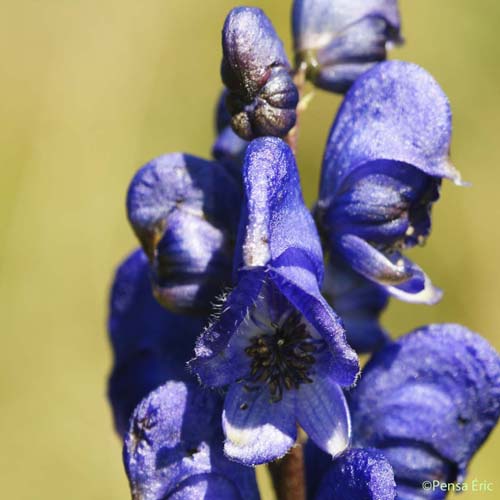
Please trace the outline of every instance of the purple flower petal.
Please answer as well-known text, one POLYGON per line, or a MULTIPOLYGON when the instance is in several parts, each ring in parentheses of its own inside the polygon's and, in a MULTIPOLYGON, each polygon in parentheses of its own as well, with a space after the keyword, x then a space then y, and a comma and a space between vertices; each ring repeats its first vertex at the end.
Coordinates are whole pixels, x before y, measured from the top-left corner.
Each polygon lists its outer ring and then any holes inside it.
POLYGON ((331 308, 321 294, 318 287, 313 287, 311 281, 311 274, 302 273, 301 279, 297 279, 297 275, 292 275, 292 279, 288 279, 281 273, 271 271, 272 280, 294 308, 299 311, 308 324, 309 328, 325 341, 329 354, 323 358, 323 373, 326 373, 342 386, 348 387, 354 383, 359 372, 359 362, 356 354, 347 342, 345 332, 340 318, 331 308))
POLYGON ((361 77, 346 95, 329 135, 323 164, 320 199, 326 201, 333 197, 341 187, 345 179, 354 171, 372 161, 388 160, 408 164, 433 177, 450 179, 460 184, 460 176, 448 161, 451 137, 451 112, 449 102, 443 91, 430 74, 415 64, 399 61, 391 61, 379 64, 361 77))
POLYGON ((148 261, 143 251, 139 249, 134 251, 121 263, 116 272, 112 286, 109 306, 108 329, 115 357, 119 363, 146 350, 158 350, 171 353, 173 358, 179 358, 186 359, 192 350, 192 344, 204 323, 202 319, 173 314, 161 307, 152 295, 150 280, 148 261), (175 333, 183 331, 177 338, 175 333))
POLYGON ((267 137, 255 140, 248 146, 244 168, 245 207, 240 220, 237 250, 241 252, 241 257, 236 259, 235 266, 253 267, 265 265, 281 258, 279 265, 286 265, 285 256, 290 256, 301 250, 303 265, 311 269, 321 284, 323 274, 323 254, 315 225, 311 215, 304 203, 300 186, 300 181, 294 155, 286 143, 278 139, 267 137))
POLYGON ((293 18, 294 40, 298 49, 317 49, 325 45, 335 38, 336 34, 342 31, 346 26, 354 24, 360 19, 377 16, 384 17, 397 29, 400 22, 397 1, 391 0, 295 0, 293 7, 293 18))
POLYGON ((427 275, 422 270, 422 269, 412 262, 404 257, 400 257, 403 262, 405 267, 411 275, 409 279, 403 283, 396 285, 386 287, 387 292, 394 297, 407 302, 413 303, 433 305, 440 301, 443 295, 442 290, 434 286, 427 275))
POLYGON ((245 500, 246 497, 241 496, 240 492, 234 483, 216 474, 210 473, 208 474, 200 474, 192 476, 187 480, 182 482, 175 491, 169 494, 168 500, 189 500, 208 499, 227 500, 245 500))
POLYGON ((108 383, 108 397, 112 408, 115 428, 118 434, 123 437, 128 430, 130 417, 136 407, 144 397, 167 381, 184 381, 190 378, 183 363, 175 359, 171 359, 155 350, 147 350, 140 352, 123 362, 114 364, 108 383))
POLYGON ((195 347, 195 358, 188 363, 204 384, 215 387, 229 384, 245 374, 249 367, 245 364, 246 358, 242 346, 242 340, 247 340, 248 330, 249 325, 246 323, 251 309, 257 301, 263 285, 264 273, 262 269, 261 272, 255 271, 242 276, 236 288, 231 291, 220 306, 220 311, 217 317, 204 331, 197 341, 195 347))
POLYGON ((298 391, 297 404, 297 420, 309 437, 322 449, 334 457, 343 452, 349 444, 351 429, 349 410, 343 393, 340 386, 327 377, 323 378, 318 377, 313 383, 301 385, 298 391))
POLYGON ((385 254, 378 250, 363 239, 351 234, 345 234, 340 237, 336 247, 342 258, 350 264, 353 270, 370 280, 383 286, 388 293, 402 300, 415 303, 434 304, 440 300, 442 296, 441 290, 433 286, 425 273, 415 264, 404 257, 398 251, 390 254, 385 254))
POLYGON ((430 212, 432 205, 439 197, 440 180, 429 176, 418 169, 406 164, 380 160, 358 168, 351 173, 342 184, 342 188, 328 208, 322 219, 324 231, 340 233, 351 232, 374 244, 379 244, 386 247, 401 244, 410 247, 423 242, 430 232, 430 212))
POLYGON ((295 396, 291 393, 287 393, 280 402, 271 403, 268 390, 250 390, 246 388, 244 383, 238 383, 231 386, 225 400, 222 424, 226 438, 224 450, 228 457, 246 465, 255 465, 269 462, 283 456, 294 445, 297 435, 295 415, 295 396))
POLYGON ((404 259, 391 259, 378 250, 363 239, 353 234, 345 234, 340 236, 335 243, 335 247, 344 259, 352 266, 353 270, 373 281, 386 286, 393 286, 403 283, 411 278, 411 274, 405 265, 404 259))

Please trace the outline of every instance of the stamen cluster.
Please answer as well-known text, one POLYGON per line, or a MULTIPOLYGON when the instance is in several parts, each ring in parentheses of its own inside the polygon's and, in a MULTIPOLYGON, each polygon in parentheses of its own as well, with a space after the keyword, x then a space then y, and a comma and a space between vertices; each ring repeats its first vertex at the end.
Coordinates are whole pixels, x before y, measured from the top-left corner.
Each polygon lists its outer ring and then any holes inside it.
POLYGON ((250 345, 245 349, 245 353, 251 358, 251 381, 268 384, 272 402, 277 402, 282 399, 284 390, 298 389, 301 384, 314 382, 310 376, 312 367, 315 363, 314 353, 318 350, 313 339, 306 329, 306 325, 302 323, 299 313, 295 312, 289 315, 281 325, 273 324, 274 332, 262 334, 251 338, 250 345))

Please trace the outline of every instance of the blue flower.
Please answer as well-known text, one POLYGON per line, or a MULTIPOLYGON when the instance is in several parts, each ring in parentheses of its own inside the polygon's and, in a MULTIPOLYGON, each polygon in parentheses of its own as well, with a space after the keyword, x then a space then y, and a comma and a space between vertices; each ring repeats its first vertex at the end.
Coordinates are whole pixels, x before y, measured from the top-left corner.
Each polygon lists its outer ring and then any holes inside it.
POLYGON ((331 262, 326 266, 325 278, 322 290, 323 294, 331 306, 342 319, 346 332, 348 343, 359 353, 372 352, 382 347, 389 339, 387 332, 380 326, 379 319, 380 315, 387 305, 388 301, 388 294, 382 287, 368 280, 359 274, 353 271, 346 265, 339 262, 331 262))
POLYGON ((320 484, 316 499, 321 500, 393 500, 397 497, 393 469, 381 451, 371 449, 350 449, 335 460, 324 476, 320 484))
POLYGON ((232 117, 231 124, 235 132, 241 137, 247 140, 266 135, 284 137, 295 124, 298 99, 298 92, 290 75, 291 69, 282 44, 269 20, 262 10, 249 7, 237 7, 228 14, 223 28, 222 37, 223 58, 221 66, 222 79, 228 90, 226 104, 232 117))
POLYGON ((124 461, 134 500, 163 500, 167 498, 179 500, 194 499, 241 500, 255 500, 259 498, 254 470, 230 461, 224 457, 222 447, 222 433, 219 419, 220 409, 220 397, 209 391, 204 391, 193 383, 171 381, 149 394, 135 409, 125 441, 124 452, 124 461))
POLYGON ((378 62, 385 60, 388 47, 400 41, 400 19, 397 0, 294 0, 292 22, 297 66, 306 65, 306 76, 318 87, 335 92, 345 92, 358 77, 378 62))
POLYGON ((442 293, 433 286, 421 269, 402 255, 401 250, 424 242, 429 233, 431 224, 430 212, 432 204, 438 199, 441 179, 446 177, 460 184, 460 176, 448 159, 451 136, 451 114, 447 98, 437 83, 426 71, 410 63, 393 61, 379 64, 357 80, 346 96, 329 135, 323 162, 319 200, 316 207, 315 216, 333 261, 348 266, 366 278, 384 287, 389 294, 410 302, 433 303, 440 299, 442 293))
MULTIPOLYGON (((398 487, 398 498, 429 498, 421 488, 423 481, 436 479, 443 482, 463 481, 468 463, 496 424, 500 414, 500 357, 483 338, 459 325, 443 324, 428 326, 415 331, 388 345, 373 357, 366 367, 359 382, 350 395, 350 406, 353 423, 353 442, 354 446, 379 448, 392 465, 398 487)), ((444 498, 445 493, 436 490, 434 498, 444 498)))
POLYGON ((176 315, 162 308, 152 295, 149 274, 149 266, 147 258, 142 250, 136 250, 127 257, 117 270, 112 287, 110 300, 108 328, 114 356, 114 365, 109 381, 108 392, 113 411, 116 430, 121 436, 126 432, 130 415, 137 404, 151 391, 168 380, 184 380, 190 377, 184 365, 191 356, 195 339, 201 330, 204 322, 201 318, 176 315))
POLYGON ((130 185, 127 198, 127 207, 129 220, 151 264, 151 275, 155 296, 162 305, 175 312, 206 314, 210 311, 212 301, 231 281, 232 255, 241 202, 241 190, 237 182, 222 164, 206 161, 186 154, 176 153, 162 156, 148 163, 137 172, 130 185))
POLYGON ((347 344, 340 320, 319 292, 323 276, 323 258, 320 243, 312 217, 303 202, 295 160, 289 146, 274 137, 254 140, 248 147, 243 170, 245 197, 235 254, 235 287, 227 297, 218 316, 200 337, 195 348, 196 357, 191 363, 202 383, 215 387, 229 386, 223 413, 223 426, 226 437, 225 452, 231 458, 248 465, 268 462, 285 454, 296 440, 297 422, 321 448, 334 456, 347 447, 350 431, 349 416, 341 387, 352 385, 358 372, 358 362, 355 353, 347 344))

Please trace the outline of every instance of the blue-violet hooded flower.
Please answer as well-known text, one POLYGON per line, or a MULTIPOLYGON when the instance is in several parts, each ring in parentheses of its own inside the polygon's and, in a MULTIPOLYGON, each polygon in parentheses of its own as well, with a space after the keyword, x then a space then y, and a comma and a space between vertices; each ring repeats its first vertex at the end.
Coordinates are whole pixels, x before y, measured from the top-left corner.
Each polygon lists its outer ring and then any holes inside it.
POLYGON ((349 416, 341 386, 353 385, 359 369, 356 354, 346 343, 344 331, 339 318, 328 305, 320 292, 323 275, 323 257, 319 238, 312 218, 303 201, 295 159, 289 147, 278 138, 262 138, 254 141, 248 147, 243 169, 245 198, 239 229, 235 255, 235 286, 224 302, 219 315, 200 337, 195 348, 196 358, 191 362, 202 383, 215 387, 229 386, 224 406, 223 427, 226 438, 225 453, 231 458, 248 465, 268 462, 284 455, 296 441, 298 423, 316 444, 333 456, 347 448, 350 432, 349 416))
POLYGON ((411 499, 444 498, 447 494, 436 487, 431 496, 421 488, 422 482, 436 480, 447 483, 464 480, 468 463, 496 424, 500 414, 500 357, 486 340, 462 326, 453 324, 436 324, 419 329, 386 346, 373 357, 363 371, 360 381, 350 394, 350 407, 353 424, 353 445, 380 449, 394 468, 399 498, 403 500, 411 499))
POLYGON ((130 254, 118 268, 112 285, 109 309, 108 329, 114 357, 114 362, 108 385, 108 393, 113 412, 115 427, 120 436, 127 432, 129 419, 135 407, 148 393, 168 380, 185 380, 190 377, 185 364, 191 356, 193 344, 204 323, 203 318, 178 315, 164 309, 154 298, 150 284, 148 259, 141 248, 130 254))
POLYGON ((210 312, 212 300, 231 282, 232 257, 241 203, 241 189, 237 181, 223 165, 185 154, 175 153, 162 156, 153 160, 140 169, 134 177, 128 190, 127 207, 129 220, 150 262, 154 294, 159 302, 167 308, 175 312, 206 314, 210 312))
POLYGON ((318 87, 335 92, 345 92, 358 77, 378 62, 385 60, 388 48, 395 43, 400 43, 400 19, 397 0, 294 0, 292 19, 297 68, 305 64, 307 77, 318 87))
POLYGON ((284 137, 296 123, 296 107, 298 103, 298 91, 291 76, 291 69, 283 45, 270 21, 261 9, 249 7, 236 7, 228 14, 223 28, 222 37, 223 60, 221 66, 221 74, 223 82, 228 90, 226 105, 232 117, 231 124, 235 132, 244 139, 249 140, 261 136, 273 136, 284 137))
POLYGON ((181 500, 194 499, 221 500, 257 500, 259 497, 254 470, 231 461, 224 456, 222 448, 222 432, 219 418, 221 405, 220 397, 213 392, 204 390, 195 383, 170 381, 149 394, 138 406, 132 416, 124 447, 124 461, 131 488, 133 500, 181 500))
POLYGON ((460 176, 448 159, 451 136, 451 114, 448 100, 436 81, 423 69, 413 64, 397 61, 392 61, 379 64, 359 78, 346 95, 329 135, 323 161, 319 199, 316 206, 315 217, 333 262, 343 263, 366 278, 384 287, 387 293, 405 301, 432 304, 440 299, 441 293, 419 267, 402 255, 401 250, 424 242, 431 227, 430 208, 439 196, 439 189, 442 178, 448 178, 460 184, 460 176))

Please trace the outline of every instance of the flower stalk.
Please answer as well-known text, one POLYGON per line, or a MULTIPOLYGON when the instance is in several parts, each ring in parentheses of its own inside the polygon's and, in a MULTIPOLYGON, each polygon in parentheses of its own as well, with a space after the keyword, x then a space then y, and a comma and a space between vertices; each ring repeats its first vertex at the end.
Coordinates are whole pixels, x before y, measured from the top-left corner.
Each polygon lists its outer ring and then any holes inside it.
POLYGON ((269 468, 278 500, 305 500, 306 496, 306 482, 304 466, 304 453, 303 446, 299 439, 296 444, 286 456, 269 464, 269 468))

